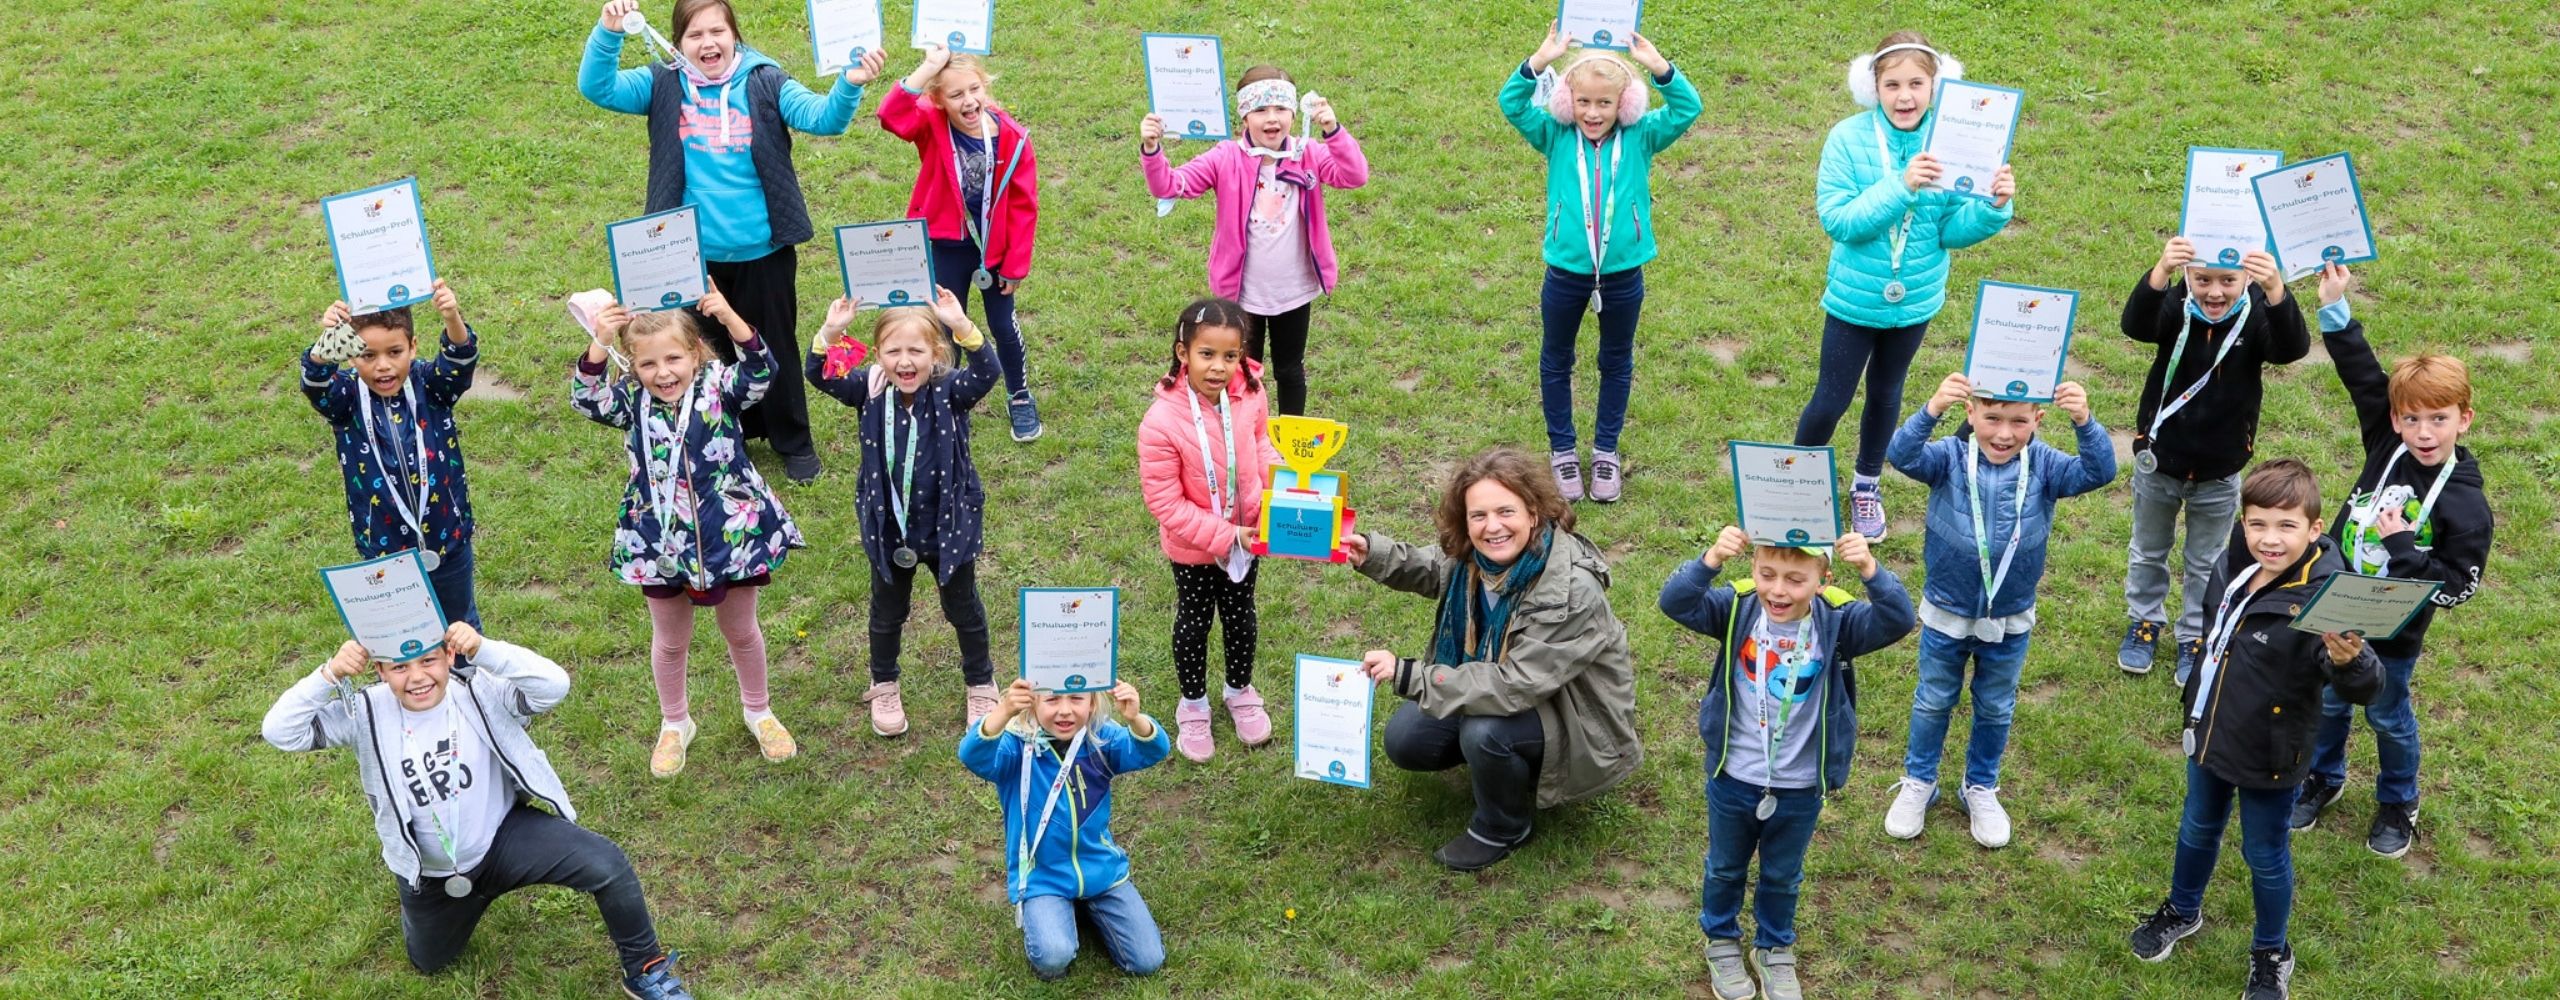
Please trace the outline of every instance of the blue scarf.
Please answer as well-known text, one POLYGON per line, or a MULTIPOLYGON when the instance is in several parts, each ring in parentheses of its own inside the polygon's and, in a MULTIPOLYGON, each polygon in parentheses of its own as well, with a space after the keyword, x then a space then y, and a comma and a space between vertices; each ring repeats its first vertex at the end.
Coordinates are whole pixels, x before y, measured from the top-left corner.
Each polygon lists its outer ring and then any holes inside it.
POLYGON ((1550 552, 1553 526, 1542 527, 1530 545, 1508 566, 1490 561, 1480 553, 1470 552, 1465 565, 1451 572, 1439 603, 1429 663, 1439 665, 1498 661, 1503 649, 1508 620, 1518 600, 1542 575, 1550 552), (1489 583, 1492 596, 1487 600, 1477 599, 1489 583))

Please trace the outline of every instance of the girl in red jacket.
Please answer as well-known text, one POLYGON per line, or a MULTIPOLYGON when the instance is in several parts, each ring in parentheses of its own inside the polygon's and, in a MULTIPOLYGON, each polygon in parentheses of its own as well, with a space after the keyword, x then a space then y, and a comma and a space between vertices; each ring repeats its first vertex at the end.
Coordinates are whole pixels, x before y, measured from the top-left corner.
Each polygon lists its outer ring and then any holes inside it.
POLYGON ((987 327, 995 344, 1009 396, 1008 411, 1014 440, 1027 442, 1041 435, 1042 423, 1027 384, 1024 344, 1014 318, 1014 292, 1029 273, 1038 213, 1036 160, 1023 127, 995 104, 987 91, 992 78, 977 56, 953 54, 937 44, 928 49, 922 63, 885 97, 878 112, 882 128, 916 146, 921 164, 905 214, 927 220, 937 285, 952 292, 965 310, 973 287, 983 295, 987 327))
POLYGON ((1177 323, 1171 367, 1160 382, 1137 435, 1142 492, 1148 508, 1160 525, 1160 545, 1172 564, 1177 591, 1172 650, 1182 696, 1176 711, 1176 748, 1193 761, 1207 761, 1214 753, 1207 695, 1207 634, 1213 619, 1222 619, 1226 674, 1223 696, 1239 740, 1256 747, 1271 739, 1271 722, 1251 681, 1258 640, 1254 590, 1256 566, 1247 548, 1277 453, 1268 442, 1268 412, 1258 364, 1244 357, 1244 345, 1251 319, 1240 304, 1225 298, 1202 298, 1186 306, 1177 323))

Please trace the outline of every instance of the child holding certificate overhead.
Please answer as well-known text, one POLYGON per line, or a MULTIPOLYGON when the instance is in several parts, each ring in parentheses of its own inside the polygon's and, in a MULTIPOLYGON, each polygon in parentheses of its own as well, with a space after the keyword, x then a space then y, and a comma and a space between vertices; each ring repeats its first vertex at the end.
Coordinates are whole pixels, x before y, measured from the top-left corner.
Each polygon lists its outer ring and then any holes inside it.
POLYGON ((714 284, 700 302, 700 312, 720 323, 741 360, 736 366, 718 363, 687 310, 628 315, 617 305, 604 308, 596 323, 598 338, 613 338, 630 371, 609 381, 604 341, 594 339, 573 373, 571 405, 591 420, 622 431, 630 470, 610 558, 618 579, 642 588, 652 620, 651 667, 663 719, 650 760, 651 773, 664 778, 681 772, 697 729, 689 714, 686 671, 698 607, 712 607, 739 683, 745 724, 770 762, 795 756, 797 743, 768 706, 766 645, 757 618, 758 593, 792 549, 806 547, 801 534, 745 454, 739 412, 753 405, 774 382, 776 363, 770 350, 714 284))
POLYGON ((1015 319, 1015 294, 1030 272, 1039 211, 1037 158, 1022 125, 994 102, 988 90, 993 77, 977 55, 955 55, 937 43, 927 48, 922 63, 885 96, 877 113, 882 128, 916 147, 920 164, 905 215, 927 220, 937 286, 951 291, 965 309, 973 288, 980 295, 1008 394, 1007 408, 1013 439, 1024 443, 1040 437, 1044 426, 1028 385, 1025 344, 1015 319))
POLYGON ((2309 333, 2297 303, 2290 298, 2273 256, 2261 250, 2247 252, 2236 269, 2198 263, 2194 243, 2182 235, 2168 240, 2157 263, 2137 282, 2124 307, 2121 326, 2129 339, 2156 347, 2143 388, 2135 426, 2132 529, 2124 591, 2130 620, 2117 652, 2120 669, 2132 674, 2148 673, 2167 626, 2168 558, 2182 508, 2187 522, 2183 551, 2182 614, 2175 624, 2175 680, 2184 685, 2201 650, 2207 600, 2206 580, 2221 556, 2240 506, 2241 473, 2251 458, 2260 414, 2264 366, 2290 364, 2308 353, 2309 333))
POLYGON ((1931 488, 1924 544, 1925 589, 1918 611, 1921 632, 1904 774, 1884 823, 1887 834, 1904 840, 1921 834, 1927 808, 1938 798, 1939 765, 1953 707, 1970 682, 1972 726, 1960 799, 1975 840, 1988 849, 2007 845, 2012 823, 1999 800, 1999 775, 2036 614, 2036 592, 2044 570, 2056 501, 2102 489, 2117 475, 2112 441, 2090 411, 2086 389, 2076 381, 2057 384, 2052 402, 2070 416, 2076 436, 2077 457, 2034 439, 2046 411, 2040 404, 1980 398, 1964 375, 1955 372, 1893 438, 1887 456, 1898 471, 1931 488), (1970 434, 1930 440, 1933 429, 1951 407, 1965 404, 1970 434))
POLYGON ((1930 322, 1944 305, 1950 251, 1983 242, 2005 227, 2013 213, 2014 178, 2006 165, 1997 170, 1987 200, 1929 188, 1945 171, 1933 154, 1922 152, 1938 79, 1960 79, 1963 67, 1912 31, 1889 34, 1873 53, 1857 57, 1849 65, 1846 84, 1857 103, 1867 108, 1832 127, 1822 149, 1816 194, 1817 218, 1833 242, 1823 303, 1825 319, 1817 384, 1797 423, 1795 445, 1826 445, 1863 379, 1866 389, 1851 491, 1852 528, 1875 542, 1888 532, 1880 480, 1909 368, 1930 322))
POLYGON ((1155 197, 1187 199, 1214 192, 1218 199, 1208 270, 1211 294, 1239 301, 1252 319, 1246 356, 1270 363, 1282 415, 1305 413, 1304 352, 1313 302, 1337 286, 1338 270, 1325 209, 1324 187, 1355 189, 1367 183, 1369 167, 1358 143, 1339 122, 1328 102, 1310 93, 1308 114, 1322 138, 1310 142, 1290 136, 1301 98, 1290 76, 1274 65, 1249 68, 1239 80, 1234 106, 1244 125, 1237 141, 1219 143, 1180 167, 1171 167, 1163 153, 1164 121, 1150 113, 1141 122, 1141 168, 1155 197))
MULTIPOLYGON (((2458 606, 2477 594, 2492 544, 2493 521, 2477 460, 2459 442, 2474 418, 2467 366, 2458 358, 2428 352, 2402 359, 2386 373, 2345 298, 2353 278, 2345 267, 2331 264, 2321 272, 2318 315, 2322 338, 2357 414, 2366 455, 2352 491, 2331 527, 2352 572, 2440 583, 2433 600, 2393 638, 2373 642, 2384 668, 2384 689, 2363 713, 2377 739, 2376 811, 2368 833, 2368 849, 2392 859, 2405 855, 2415 837, 2420 749, 2417 718, 2410 700, 2413 672, 2436 609, 2458 606)), ((2335 697, 2324 700, 2322 724, 2311 770, 2292 815, 2291 828, 2306 831, 2344 792, 2353 706, 2335 697)))
POLYGON ((408 306, 353 316, 345 302, 333 302, 320 318, 321 335, 302 357, 302 390, 311 405, 331 426, 356 549, 366 559, 417 548, 446 620, 480 624, 473 589, 473 520, 454 407, 471 384, 479 356, 476 332, 463 320, 456 293, 440 278, 433 283, 433 304, 443 324, 443 345, 436 359, 419 366, 412 313, 408 306))
POLYGON ((1525 140, 1546 158, 1547 225, 1541 253, 1546 267, 1541 293, 1540 393, 1554 478, 1566 502, 1586 497, 1584 470, 1576 449, 1572 383, 1578 333, 1586 313, 1597 313, 1599 386, 1587 496, 1597 502, 1615 502, 1622 494, 1624 470, 1618 447, 1633 377, 1634 336, 1644 296, 1642 267, 1657 255, 1649 171, 1654 158, 1688 131, 1704 108, 1696 88, 1641 34, 1631 34, 1627 51, 1666 100, 1663 108, 1648 112, 1645 82, 1608 51, 1585 51, 1555 76, 1543 107, 1537 102, 1542 74, 1567 52, 1567 43, 1553 22, 1542 44, 1506 79, 1496 98, 1505 116, 1525 140))
POLYGON ((874 319, 868 352, 846 337, 859 304, 840 298, 832 303, 803 369, 814 388, 856 410, 863 450, 856 495, 862 547, 871 572, 868 636, 871 684, 864 696, 874 734, 894 738, 907 730, 898 662, 914 584, 920 571, 937 590, 945 619, 954 627, 961 652, 966 719, 974 720, 997 708, 988 630, 975 567, 981 551, 985 496, 970 447, 970 413, 998 381, 994 352, 970 322, 954 292, 941 287, 932 310, 912 307, 882 309, 874 319), (948 346, 955 340, 973 352, 968 368, 954 371, 948 346), (866 352, 875 362, 856 368, 866 352))
POLYGON ((1248 549, 1277 452, 1269 440, 1267 404, 1259 364, 1243 355, 1250 319, 1239 303, 1207 297, 1187 305, 1177 321, 1170 365, 1137 432, 1140 484, 1146 505, 1160 525, 1160 546, 1172 565, 1177 592, 1171 651, 1182 696, 1176 711, 1178 749, 1191 761, 1209 761, 1214 751, 1208 695, 1208 630, 1221 619, 1225 670, 1222 696, 1239 740, 1251 748, 1271 739, 1271 720, 1251 680, 1259 642, 1255 586, 1258 565, 1248 549))

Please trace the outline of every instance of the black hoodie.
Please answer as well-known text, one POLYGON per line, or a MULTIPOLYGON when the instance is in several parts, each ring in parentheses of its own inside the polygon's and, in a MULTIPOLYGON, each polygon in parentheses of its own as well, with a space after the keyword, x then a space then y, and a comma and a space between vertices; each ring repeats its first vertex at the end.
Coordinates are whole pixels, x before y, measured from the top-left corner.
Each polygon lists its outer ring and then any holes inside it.
POLYGON ((2287 365, 2308 355, 2310 333, 2294 295, 2272 306, 2255 282, 2243 283, 2251 308, 2242 330, 2233 331, 2237 308, 2217 323, 2187 322, 2187 283, 2178 280, 2164 290, 2151 289, 2147 270, 2126 301, 2121 323, 2126 336, 2137 342, 2156 345, 2133 426, 2137 451, 2148 446, 2158 460, 2160 474, 2187 481, 2220 479, 2237 473, 2250 463, 2261 409, 2263 365, 2287 365), (2210 369, 2213 380, 2161 427, 2161 441, 2147 440, 2154 414, 2167 402, 2193 385, 2210 369), (2189 340, 2175 373, 2165 373, 2181 329, 2189 329, 2189 340), (2240 338, 2216 367, 2215 355, 2232 335, 2240 338), (2171 376, 2164 392, 2164 373, 2171 376))
MULTIPOLYGON (((2245 594, 2231 613, 2239 616, 2201 718, 2195 722, 2195 762, 2223 780, 2243 788, 2272 789, 2296 786, 2304 779, 2321 717, 2321 688, 2330 685, 2349 703, 2370 704, 2379 694, 2383 678, 2379 660, 2370 644, 2344 667, 2331 662, 2321 635, 2293 629, 2289 624, 2329 577, 2345 569, 2335 541, 2320 536, 2310 550, 2278 576, 2275 583, 2245 594)), ((2238 574, 2255 573, 2258 565, 2241 530, 2236 529, 2206 591, 2216 602, 2238 574)), ((2193 671, 2181 699, 2181 725, 2194 707, 2204 681, 2204 670, 2193 671)), ((2223 624, 2218 616, 2207 624, 2210 635, 2223 624)))
POLYGON ((2419 508, 2443 467, 2427 467, 2405 454, 2395 463, 2390 460, 2401 447, 2388 397, 2388 376, 2365 338, 2361 322, 2351 320, 2344 330, 2323 333, 2323 340, 2356 411, 2366 456, 2351 494, 2330 525, 2343 554, 2356 551, 2350 512, 2376 495, 2400 508, 2414 530, 2383 538, 2361 540, 2369 552, 2388 553, 2381 576, 2441 582, 2441 589, 2396 638, 2372 644, 2381 656, 2397 659, 2417 656, 2436 609, 2460 605, 2476 595, 2492 543, 2493 521, 2478 465, 2471 453, 2457 444, 2452 461, 2456 466, 2424 524, 2417 521, 2419 508), (2389 481, 2381 481, 2384 467, 2390 466, 2389 481))

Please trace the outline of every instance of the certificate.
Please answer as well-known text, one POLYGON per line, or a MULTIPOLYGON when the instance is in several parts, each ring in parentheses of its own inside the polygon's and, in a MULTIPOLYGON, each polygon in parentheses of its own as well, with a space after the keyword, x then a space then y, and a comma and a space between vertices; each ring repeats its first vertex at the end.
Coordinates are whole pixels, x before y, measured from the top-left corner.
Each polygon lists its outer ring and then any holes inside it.
POLYGON ((1116 684, 1118 588, 1020 588, 1020 650, 1022 673, 1038 689, 1060 693, 1107 692, 1116 684))
POLYGON ((357 563, 320 569, 321 576, 352 638, 373 658, 406 662, 441 647, 447 624, 416 549, 357 563))
POLYGON ((617 298, 628 311, 657 311, 690 305, 702 298, 709 286, 701 245, 695 207, 687 206, 607 225, 617 298))
POLYGON ((954 53, 990 54, 994 0, 915 0, 911 45, 921 50, 931 44, 940 44, 954 53))
POLYGON ((2023 100, 2022 91, 1968 81, 1948 79, 1940 81, 1928 132, 1923 139, 1923 152, 1934 153, 1944 169, 1930 188, 1983 199, 1991 198, 1990 189, 1997 171, 2007 163, 2023 100))
POLYGON ((2238 268, 2247 252, 2271 249, 2252 177, 2276 169, 2282 162, 2281 151, 2190 147, 2179 233, 2195 245, 2194 265, 2221 268, 2238 268))
POLYGON ((864 55, 884 47, 880 0, 807 0, 807 16, 813 55, 819 74, 835 74, 857 64, 864 55))
POLYGON ((2293 628, 2312 633, 2355 632, 2370 640, 2392 640, 2428 603, 2441 588, 2441 583, 2342 573, 2332 575, 2290 623, 2293 628))
POLYGON ((1298 777, 1362 788, 1370 787, 1370 753, 1375 686, 1360 662, 1302 654, 1297 655, 1295 670, 1295 773, 1298 777))
POLYGON ((2311 273, 2327 263, 2350 264, 2377 259, 2372 233, 2350 154, 2343 153, 2285 166, 2252 177, 2262 217, 2279 262, 2289 280, 2311 273))
POLYGON ((359 191, 323 199, 322 205, 332 256, 340 279, 341 295, 353 314, 362 315, 430 300, 436 276, 421 209, 415 176, 359 191))
POLYGON ((859 302, 863 308, 894 306, 930 306, 936 299, 927 226, 923 220, 900 220, 888 222, 848 225, 834 228, 845 297, 859 302))
POLYGON ((2076 292, 1984 280, 1978 284, 1976 312, 1964 370, 1977 395, 2004 401, 2050 402, 2061 378, 2076 315, 2076 292))
POLYGON ((1755 544, 1791 547, 1832 545, 1840 535, 1835 450, 1828 446, 1810 447, 1734 441, 1729 442, 1729 459, 1735 487, 1740 526, 1755 544))
POLYGON ((1642 0, 1560 0, 1557 17, 1558 27, 1568 43, 1579 44, 1587 48, 1626 51, 1639 28, 1643 4, 1642 0))
POLYGON ((1230 100, 1223 73, 1222 46, 1217 36, 1161 34, 1142 35, 1150 111, 1163 119, 1166 139, 1223 140, 1231 135, 1228 116, 1230 100))

